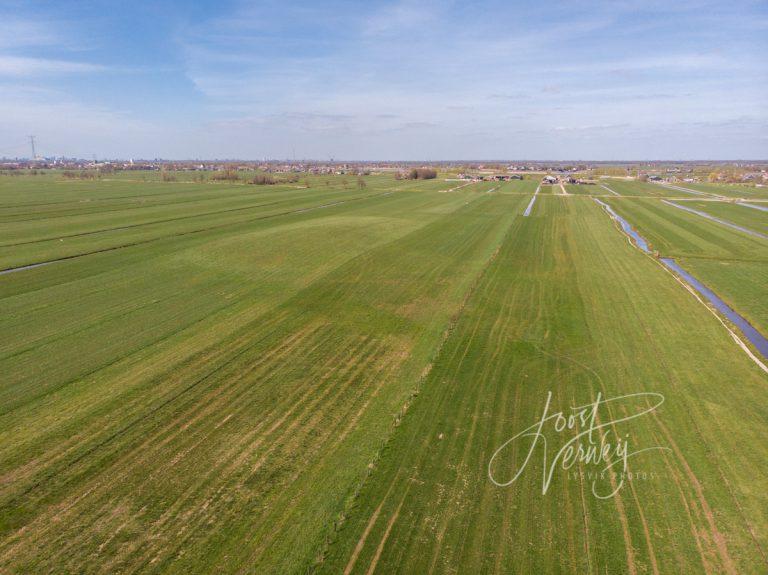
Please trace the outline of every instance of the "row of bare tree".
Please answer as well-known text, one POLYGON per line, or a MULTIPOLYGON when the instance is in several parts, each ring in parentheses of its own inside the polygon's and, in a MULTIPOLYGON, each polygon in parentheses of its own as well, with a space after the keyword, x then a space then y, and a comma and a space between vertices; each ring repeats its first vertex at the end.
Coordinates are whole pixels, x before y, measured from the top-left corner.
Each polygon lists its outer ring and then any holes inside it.
POLYGON ((395 179, 411 179, 415 180, 422 179, 433 179, 437 177, 437 170, 430 168, 412 168, 409 172, 405 173, 399 172, 395 174, 395 179))

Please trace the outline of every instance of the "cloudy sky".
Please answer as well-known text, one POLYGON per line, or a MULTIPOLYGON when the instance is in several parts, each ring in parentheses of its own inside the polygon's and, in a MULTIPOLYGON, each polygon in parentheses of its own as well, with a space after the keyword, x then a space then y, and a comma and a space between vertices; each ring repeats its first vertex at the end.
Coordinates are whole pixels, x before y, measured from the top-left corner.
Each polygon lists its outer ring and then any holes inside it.
POLYGON ((28 134, 37 135, 38 151, 46 155, 152 158, 475 159, 768 159, 768 5, 767 1, 641 0, 542 2, 538 1, 210 1, 186 2, 169 0, 20 2, 0 0, 0 157, 29 156, 28 134))

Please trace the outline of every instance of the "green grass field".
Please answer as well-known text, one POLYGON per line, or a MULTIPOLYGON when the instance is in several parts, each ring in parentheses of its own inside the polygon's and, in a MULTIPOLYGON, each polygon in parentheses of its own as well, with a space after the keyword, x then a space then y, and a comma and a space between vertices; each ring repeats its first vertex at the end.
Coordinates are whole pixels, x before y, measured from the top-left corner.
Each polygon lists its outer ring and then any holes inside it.
POLYGON ((734 198, 757 199, 768 199, 768 188, 759 188, 754 186, 734 184, 706 183, 682 183, 679 185, 695 190, 734 198))
POLYGON ((405 422, 397 431, 323 565, 328 573, 404 572, 590 573, 758 572, 763 568, 768 500, 753 490, 752 465, 764 456, 739 447, 758 442, 768 415, 762 405, 765 379, 747 360, 735 357, 727 335, 675 281, 656 264, 622 241, 608 219, 589 200, 543 197, 535 217, 516 220, 491 266, 485 271, 405 422), (662 391, 668 398, 658 415, 632 427, 632 434, 644 445, 667 444, 673 452, 639 458, 636 467, 657 477, 632 483, 616 500, 597 501, 580 478, 557 477, 546 496, 541 496, 541 466, 536 464, 519 485, 502 489, 489 482, 485 468, 495 449, 534 420, 550 390, 560 408, 588 402, 599 391, 611 396, 640 391, 662 391), (731 431, 731 418, 739 418, 742 412, 748 423, 731 431), (731 357, 737 364, 724 375, 714 366, 729 364, 731 357), (719 393, 723 386, 739 386, 738 395, 719 393), (689 322, 684 334, 677 319, 683 315, 689 322), (717 545, 725 531, 728 545, 717 545))
MULTIPOLYGON (((768 283, 768 240, 752 236, 651 199, 610 199, 606 200, 641 233, 662 256, 675 258, 763 333, 768 333, 768 299, 765 294, 768 283)), ((731 214, 717 213, 725 208, 747 212, 744 216, 754 223, 764 219, 766 213, 723 202, 687 202, 683 205, 711 204, 706 210, 726 220, 731 214)))
MULTIPOLYGON (((763 211, 747 207, 741 203, 729 202, 699 201, 691 201, 684 204, 687 207, 702 211, 712 216, 725 220, 754 231, 764 234, 768 234, 768 211, 763 211)), ((759 206, 763 204, 754 204, 759 206)), ((768 204, 764 207, 768 208, 768 204)))
MULTIPOLYGON (((765 373, 738 348, 718 320, 654 260, 635 249, 592 198, 543 185, 529 217, 521 217, 539 181, 462 184, 442 180, 398 181, 390 176, 344 177, 317 177, 277 186, 158 180, 124 175, 98 181, 74 181, 47 174, 33 177, 0 177, 0 270, 45 264, 0 275, 0 573, 713 573, 762 573, 768 568, 768 447, 763 440, 768 414, 765 373), (487 467, 496 449, 539 417, 551 390, 553 411, 607 397, 648 392, 664 394, 664 405, 642 417, 609 427, 637 448, 663 446, 629 460, 633 473, 614 498, 598 499, 591 492, 593 465, 557 471, 544 495, 540 457, 512 484, 501 488, 490 480, 487 467)), ((766 299, 768 244, 663 204, 655 197, 619 198, 597 186, 589 186, 644 233, 655 248, 684 262, 761 329, 768 327, 766 299)), ((519 444, 497 459, 497 475, 508 477, 523 454, 519 444)), ((650 184, 607 182, 619 194, 642 196, 650 184)), ((759 224, 763 212, 718 203, 725 219, 736 209, 759 224)), ((609 420, 633 410, 621 401, 600 414, 609 420)), ((552 438, 553 449, 576 435, 571 429, 552 438)), ((610 491, 617 479, 610 474, 596 485, 610 491)))

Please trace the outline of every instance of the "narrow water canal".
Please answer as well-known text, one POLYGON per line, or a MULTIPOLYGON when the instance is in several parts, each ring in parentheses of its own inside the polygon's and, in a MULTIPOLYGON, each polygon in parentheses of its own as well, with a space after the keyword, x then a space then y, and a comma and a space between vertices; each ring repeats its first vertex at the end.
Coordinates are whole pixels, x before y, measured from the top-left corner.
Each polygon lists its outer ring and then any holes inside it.
MULTIPOLYGON (((748 321, 729 306, 710 289, 685 270, 671 258, 660 258, 661 262, 676 274, 708 301, 721 313, 731 321, 753 345, 765 359, 768 359, 768 339, 753 326, 748 321)), ((623 218, 616 213, 609 205, 597 198, 594 198, 620 225, 625 233, 631 237, 637 247, 646 253, 651 254, 648 242, 623 218)))

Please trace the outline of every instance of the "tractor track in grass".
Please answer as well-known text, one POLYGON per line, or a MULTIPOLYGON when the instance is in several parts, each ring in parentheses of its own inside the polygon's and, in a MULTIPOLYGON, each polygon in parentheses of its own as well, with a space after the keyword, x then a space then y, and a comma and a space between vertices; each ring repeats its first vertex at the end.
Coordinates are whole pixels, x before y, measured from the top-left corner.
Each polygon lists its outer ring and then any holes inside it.
POLYGON ((376 509, 366 525, 366 527, 356 545, 344 570, 344 575, 349 575, 354 567, 369 535, 380 514, 384 504, 395 484, 391 484, 389 490, 376 509))
MULTIPOLYGON (((282 482, 308 481, 308 475, 293 465, 295 454, 301 454, 301 466, 306 457, 311 471, 320 468, 315 452, 324 453, 326 448, 344 453, 339 443, 349 444, 353 432, 371 417, 367 414, 378 400, 377 391, 383 381, 391 381, 390 371, 403 357, 399 338, 384 341, 384 348, 374 341, 348 340, 352 348, 340 341, 345 331, 322 331, 288 356, 270 351, 262 344, 244 358, 226 358, 210 361, 216 350, 203 355, 205 368, 224 360, 232 366, 209 377, 207 382, 175 399, 176 403, 144 424, 136 424, 107 446, 103 440, 120 421, 115 421, 88 442, 101 444, 101 451, 73 469, 62 467, 89 446, 82 439, 99 431, 98 421, 93 422, 77 441, 70 442, 64 459, 57 457, 56 468, 37 469, 19 489, 44 476, 61 477, 28 498, 36 512, 24 536, 20 532, 2 551, 28 549, 62 530, 48 522, 54 513, 64 521, 79 521, 83 518, 101 517, 111 527, 105 537, 122 528, 123 518, 108 519, 109 493, 135 481, 131 473, 138 469, 152 468, 152 458, 167 454, 169 464, 162 464, 155 475, 159 478, 180 466, 187 467, 197 458, 197 450, 207 449, 204 437, 215 423, 237 430, 257 399, 270 392, 253 382, 264 381, 265 376, 258 373, 246 376, 244 369, 259 358, 277 360, 279 369, 274 380, 278 384, 291 370, 298 353, 314 366, 318 377, 331 370, 334 377, 315 387, 291 385, 264 406, 277 408, 263 420, 259 413, 259 431, 233 452, 237 460, 220 467, 215 457, 216 471, 201 470, 204 478, 183 481, 183 487, 169 503, 173 507, 156 528, 151 523, 165 508, 164 504, 157 513, 137 511, 136 521, 148 523, 149 532, 122 545, 119 555, 130 554, 130 564, 147 564, 151 560, 155 569, 170 565, 177 550, 189 549, 191 539, 214 529, 211 522, 224 526, 232 518, 232 508, 219 500, 228 493, 240 493, 258 485, 269 503, 254 521, 244 526, 252 543, 240 553, 244 562, 260 564, 275 559, 271 550, 284 544, 277 538, 266 551, 262 548, 277 531, 287 535, 291 528, 290 518, 298 517, 306 500, 296 496, 295 490, 283 492, 273 484, 254 483, 254 477, 273 473, 282 482), (93 476, 92 472, 102 460, 110 462, 109 472, 93 476), (37 501, 47 492, 54 492, 57 499, 38 508, 37 501), (157 542, 169 536, 167 553, 157 542), (90 494, 84 502, 75 497, 88 489, 90 494), (200 505, 212 499, 213 503, 206 513, 200 505), (183 521, 186 529, 177 533, 178 521, 183 521), (78 478, 88 479, 88 483, 74 483, 78 478), (325 367, 318 362, 319 357, 328 363, 325 367), (286 417, 284 410, 296 407, 286 417), (388 349, 384 358, 379 351, 388 349), (230 463, 236 471, 230 475, 230 463), (350 361, 365 356, 364 361, 350 361), (326 342, 317 349, 320 339, 326 342)), ((466 266, 466 253, 475 260, 459 289, 451 288, 451 310, 433 326, 429 349, 440 338, 443 330, 463 300, 467 289, 497 246, 513 213, 502 209, 514 202, 486 195, 477 197, 478 204, 465 213, 471 216, 469 229, 461 224, 468 222, 462 214, 431 229, 426 228, 407 243, 422 260, 426 257, 424 239, 440 234, 432 243, 441 247, 441 257, 425 270, 423 265, 413 269, 422 278, 413 285, 446 285, 445 278, 466 266), (442 262, 442 256, 450 257, 450 261, 442 262), (457 238, 456 231, 467 230, 457 238)), ((56 550, 52 547, 45 561, 65 561, 68 553, 91 543, 70 530, 70 542, 56 550)), ((167 399, 198 372, 197 366, 189 364, 151 404, 167 399)), ((400 278, 403 264, 401 257, 392 255, 397 243, 387 242, 387 278, 400 278)), ((336 276, 324 291, 337 302, 341 287, 355 285, 345 276, 336 276)), ((129 422, 143 414, 139 402, 132 399, 124 421, 129 422)), ((354 277, 382 259, 366 257, 354 267, 354 277)), ((149 493, 153 479, 141 477, 140 484, 149 493)), ((280 331, 281 335, 301 326, 291 319, 291 325, 280 331)), ((240 345, 222 345, 231 352, 239 351, 240 345)), ((403 304, 397 290, 393 295, 393 303, 403 304)), ((419 358, 427 359, 432 352, 421 350, 419 358)), ((307 377, 307 384, 319 381, 316 376, 307 377)), ((112 557, 113 550, 105 549, 106 558, 112 557)), ((271 330, 266 324, 258 330, 271 330)))
POLYGON ((373 575, 384 550, 387 541, 394 525, 398 518, 408 492, 407 489, 400 503, 388 522, 386 529, 377 547, 376 552, 365 575, 373 575))
MULTIPOLYGON (((268 190, 270 191, 251 191, 225 195, 213 195, 207 194, 202 197, 184 198, 177 201, 146 202, 144 199, 106 209, 98 209, 98 205, 89 211, 78 210, 77 207, 81 208, 93 201, 99 200, 80 201, 78 206, 70 209, 65 213, 58 211, 53 213, 47 212, 22 212, 14 214, 7 214, 0 217, 9 218, 2 222, 11 224, 80 216, 97 216, 110 213, 155 208, 170 207, 216 201, 246 199, 254 199, 253 196, 260 194, 266 195, 270 193, 275 194, 290 192, 284 189, 280 191, 268 190), (30 216, 36 215, 39 217, 20 219, 15 216, 30 216)), ((164 194, 141 196, 150 198, 165 195, 164 194)))
MULTIPOLYGON (((477 273, 466 292, 457 310, 451 317, 429 362, 423 369, 413 392, 394 421, 391 432, 385 439, 369 465, 369 469, 375 469, 381 453, 392 440, 401 422, 407 415, 413 402, 417 399, 421 387, 430 374, 435 363, 439 361, 444 351, 445 344, 455 330, 469 301, 494 261, 496 260, 512 228, 512 220, 510 220, 504 233, 493 252, 477 273)), ((396 482, 397 477, 392 480, 387 492, 368 521, 365 530, 358 540, 344 570, 345 575, 351 574, 368 538, 380 515, 382 508, 388 499, 396 482)), ((366 572, 372 574, 380 557, 392 526, 397 517, 396 513, 389 521, 385 537, 380 542, 378 556, 366 572)), ((319 560, 312 566, 312 572, 321 567, 327 554, 331 541, 327 539, 326 543, 318 554, 319 560)), ((352 507, 346 507, 341 512, 342 520, 334 525, 334 531, 338 531, 349 516, 352 507)), ((356 493, 360 493, 372 475, 368 474, 355 489, 356 493)), ((397 509, 398 513, 404 502, 408 492, 407 487, 397 509)))
POLYGON ((54 236, 27 241, 14 243, 0 244, 0 248, 13 247, 28 245, 52 241, 81 237, 103 233, 133 229, 148 226, 211 216, 228 213, 244 211, 300 200, 306 198, 288 198, 269 202, 256 204, 201 213, 162 219, 146 222, 106 228, 64 235, 54 236))
MULTIPOLYGON (((56 205, 75 204, 79 205, 86 204, 93 202, 103 202, 115 200, 150 198, 184 194, 185 192, 179 190, 171 192, 165 192, 153 194, 145 194, 121 196, 110 196, 106 197, 70 200, 63 200, 51 202, 40 202, 13 204, 0 206, 0 210, 9 209, 13 209, 21 207, 36 207, 56 205)), ((219 193, 234 190, 234 185, 232 188, 226 187, 216 192, 219 193)), ((195 187, 201 185, 189 181, 190 187, 195 187)), ((145 184, 150 184, 150 182, 135 181, 145 184)), ((188 183, 186 182, 175 182, 178 183, 188 183)), ((114 182, 119 180, 110 180, 114 182)), ((226 186, 232 186, 231 183, 226 186)), ((162 184, 164 186, 167 182, 162 184)))
POLYGON ((649 526, 638 497, 634 482, 630 481, 629 485, 635 505, 635 509, 637 510, 640 520, 645 538, 648 551, 648 555, 651 563, 651 568, 654 575, 660 575, 657 558, 655 553, 649 526))
MULTIPOLYGON (((629 575, 637 575, 638 571, 636 563, 635 552, 632 542, 628 518, 621 495, 617 492, 613 499, 621 525, 626 555, 627 567, 629 575)), ((570 355, 562 353, 555 353, 544 350, 540 345, 534 345, 538 352, 557 361, 563 360, 572 364, 592 375, 599 386, 604 397, 609 397, 609 393, 604 381, 596 370, 570 355)), ((609 473, 609 479, 614 492, 617 487, 615 476, 609 473)), ((617 419, 612 415, 610 405, 605 405, 612 422, 617 419)), ((611 423, 611 430, 615 435, 619 435, 615 423, 611 423)), ((650 532, 644 531, 649 545, 650 545, 650 532)), ((601 418, 596 415, 596 423, 600 426, 601 418)), ((596 401, 593 395, 590 400, 596 401)))
POLYGON ((655 411, 652 414, 658 425, 675 454, 678 462, 680 462, 690 485, 693 487, 700 507, 705 519, 714 543, 717 553, 720 558, 723 567, 728 575, 736 575, 737 571, 729 552, 725 538, 719 530, 716 523, 714 513, 704 494, 704 490, 700 481, 691 468, 680 448, 674 440, 669 430, 655 411))
MULTIPOLYGON (((654 411, 653 416, 683 467, 689 484, 693 487, 697 497, 699 506, 710 531, 711 537, 726 573, 734 575, 738 572, 728 550, 725 537, 718 529, 713 511, 705 497, 703 487, 667 428, 654 411)), ((768 369, 764 363, 753 354, 751 350, 710 305, 685 281, 665 265, 641 249, 641 253, 649 257, 680 284, 720 322, 736 343, 759 368, 768 374, 768 369)), ((755 531, 716 457, 710 457, 744 526, 751 538, 764 563, 768 566, 768 557, 759 541, 755 531)), ((700 537, 694 526, 692 526, 699 548, 701 558, 707 573, 712 572, 701 546, 700 537)), ((663 200, 663 202, 687 211, 693 211, 663 200)), ((699 437, 703 436, 694 420, 693 424, 699 437)), ((636 248, 627 234, 623 234, 629 240, 631 245, 636 248)), ((687 500, 685 500, 686 507, 690 508, 687 500)), ((668 465, 669 470, 674 474, 672 468, 668 465)), ((681 489, 681 497, 685 498, 681 489)), ((616 224, 616 219, 612 218, 616 224)))
POLYGON ((216 366, 180 390, 158 404, 136 419, 121 427, 65 464, 64 467, 39 479, 7 501, 0 507, 0 511, 5 507, 12 506, 53 478, 54 474, 61 473, 74 466, 94 452, 107 445, 144 421, 149 419, 163 409, 194 389, 225 368, 237 359, 261 343, 273 336, 278 326, 274 326, 272 330, 267 331, 263 335, 242 348, 224 362, 216 366))
MULTIPOLYGON (((103 248, 41 262, 35 262, 0 270, 0 275, 17 272, 45 265, 57 263, 92 255, 153 243, 158 241, 182 237, 242 224, 298 214, 348 203, 356 201, 388 196, 397 192, 390 191, 375 194, 371 194, 323 204, 245 219, 176 233, 103 248)), ((109 231, 127 228, 113 228, 109 231)))

